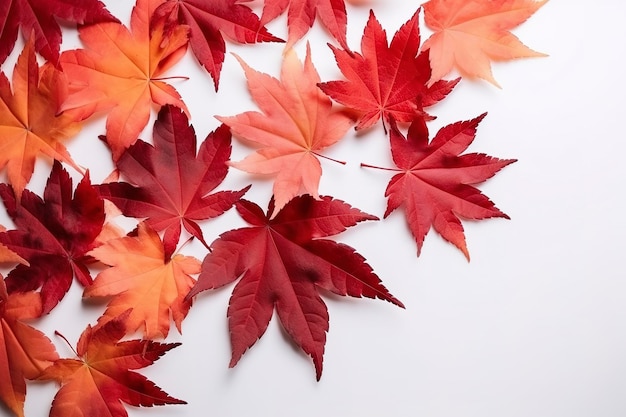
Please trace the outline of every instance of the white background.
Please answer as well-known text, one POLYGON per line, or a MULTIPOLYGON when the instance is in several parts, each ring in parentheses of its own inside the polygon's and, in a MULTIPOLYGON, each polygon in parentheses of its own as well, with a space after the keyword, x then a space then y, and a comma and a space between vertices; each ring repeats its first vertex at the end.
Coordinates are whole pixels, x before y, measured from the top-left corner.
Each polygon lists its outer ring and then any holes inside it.
MULTIPOLYGON (((480 187, 510 218, 464 223, 472 260, 469 264, 460 252, 433 233, 428 234, 420 258, 400 210, 384 221, 361 224, 336 238, 363 253, 390 291, 406 304, 406 311, 383 301, 325 297, 331 318, 322 379, 317 383, 311 360, 291 344, 274 317, 266 333, 233 370, 228 368, 230 353, 226 311, 232 287, 199 296, 183 326, 182 337, 173 330, 168 340, 184 342, 142 373, 172 395, 190 404, 143 409, 128 407, 130 416, 352 416, 609 417, 626 416, 626 285, 622 255, 626 228, 624 217, 625 142, 624 133, 624 51, 626 6, 614 1, 552 0, 514 32, 532 48, 551 56, 493 65, 493 69, 502 91, 484 82, 463 81, 447 99, 430 110, 439 118, 430 125, 433 134, 442 125, 488 113, 470 150, 520 160, 480 187)), ((381 218, 386 204, 383 194, 391 173, 360 168, 359 162, 392 167, 385 136, 380 125, 358 138, 352 133, 324 154, 348 162, 346 167, 324 160, 320 194, 332 195, 381 218)), ((189 107, 199 140, 219 124, 212 115, 232 115, 257 108, 249 96, 241 68, 232 56, 226 56, 219 94, 214 93, 211 81, 190 52, 169 74, 190 76, 189 81, 171 81, 189 107)), ((57 329, 74 344, 87 324, 95 322, 105 305, 84 305, 76 282, 64 300, 49 316, 36 323, 56 344, 61 357, 72 357, 70 349, 52 333, 57 329)), ((101 182, 113 168, 96 136, 103 133, 104 118, 91 121, 67 147, 77 162, 90 168, 93 182, 101 182)), ((277 44, 242 46, 228 43, 227 50, 238 54, 254 68, 278 76, 283 45, 277 44)), ((370 0, 370 4, 390 36, 412 15, 420 2, 405 0, 370 0)), ((307 37, 311 44, 313 59, 324 81, 342 78, 325 43, 333 42, 317 22, 307 37)), ((237 189, 254 182, 247 198, 266 208, 272 184, 232 169, 221 189, 237 189)), ((55 384, 28 384, 26 416, 46 416, 57 388, 55 384)), ((349 7, 348 42, 357 52, 369 5, 349 7)), ((233 209, 220 219, 202 224, 209 243, 225 230, 245 226, 233 209)), ((107 1, 110 10, 125 23, 129 21, 131 2, 107 1)), ((30 189, 40 193, 49 171, 49 163, 39 163, 30 189)), ((273 34, 286 38, 286 15, 267 26, 273 34)), ((195 243, 183 249, 183 253, 203 258, 205 250, 195 243)), ((238 160, 252 151, 235 142, 233 160, 238 160)), ((64 49, 80 45, 67 26, 64 49)), ((2 67, 7 72, 15 61, 16 53, 2 67)), ((305 40, 295 46, 303 59, 305 40)), ((11 226, 3 212, 0 224, 11 226)), ((261 1, 251 3, 260 14, 261 1)), ((141 137, 149 140, 151 125, 141 137)))

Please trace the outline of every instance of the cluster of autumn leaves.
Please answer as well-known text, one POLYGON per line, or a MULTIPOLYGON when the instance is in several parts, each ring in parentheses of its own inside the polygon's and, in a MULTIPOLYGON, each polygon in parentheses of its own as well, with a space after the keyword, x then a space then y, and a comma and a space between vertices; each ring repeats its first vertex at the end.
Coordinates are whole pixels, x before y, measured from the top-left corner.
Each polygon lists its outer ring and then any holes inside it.
POLYGON ((431 0, 423 5, 426 23, 435 33, 422 44, 419 32, 419 10, 389 39, 372 11, 365 28, 359 52, 350 50, 346 41, 347 14, 343 0, 265 0, 261 18, 235 0, 137 0, 127 28, 97 0, 17 0, 0 5, 0 63, 11 53, 19 28, 27 41, 9 80, 0 72, 0 163, 9 182, 0 186, 0 196, 15 229, 0 228, 0 261, 11 269, 0 281, 0 399, 16 416, 23 416, 27 380, 54 380, 62 385, 51 407, 50 416, 98 415, 127 416, 122 403, 138 406, 184 403, 170 396, 134 370, 148 366, 177 344, 156 342, 167 337, 172 321, 179 331, 197 293, 236 282, 227 312, 232 346, 231 367, 263 334, 275 310, 293 341, 312 358, 319 380, 329 316, 319 290, 356 297, 378 298, 403 306, 384 286, 363 257, 347 245, 327 239, 362 221, 378 219, 339 200, 318 194, 321 151, 341 140, 352 126, 362 131, 382 122, 389 137, 395 172, 386 190, 388 201, 385 217, 402 207, 419 251, 431 227, 469 257, 460 219, 507 217, 473 185, 484 181, 515 160, 504 160, 477 153, 464 154, 484 116, 446 126, 430 139, 427 123, 432 117, 424 110, 445 98, 460 80, 442 80, 453 68, 468 78, 482 78, 495 84, 489 62, 536 55, 509 32, 546 2, 529 0, 431 0), (280 79, 256 71, 238 57, 259 110, 218 118, 223 124, 198 144, 185 103, 164 76, 190 48, 218 87, 226 38, 242 43, 282 41, 267 31, 265 24, 287 11, 288 35, 280 79), (109 303, 97 324, 86 328, 77 344, 75 359, 60 359, 48 336, 24 322, 50 313, 66 294, 75 278, 84 288, 84 297, 104 298, 109 303), (81 123, 93 116, 106 116, 105 140, 117 169, 106 184, 94 184, 62 144, 79 133, 81 123), (303 63, 290 48, 307 33, 317 17, 340 45, 331 47, 344 80, 321 82, 308 49, 303 63), (214 192, 227 175, 228 167, 274 176, 273 195, 267 212, 243 197, 248 189, 214 192), (205 239, 200 222, 216 217, 233 207, 250 226, 225 232, 210 244, 205 239), (42 197, 26 189, 38 157, 44 155, 54 161, 42 197), (55 18, 76 22, 84 48, 60 52, 61 32, 55 18), (207 247, 204 261, 178 253, 183 229, 207 247), (258 150, 239 162, 230 161, 231 134, 257 145, 258 150), (137 228, 126 234, 115 225, 105 200, 126 216, 137 219, 137 228), (137 138, 148 122, 153 103, 161 106, 150 143, 137 138), (76 187, 64 164, 83 176, 76 187), (91 266, 97 262, 103 269, 94 278, 91 266), (39 67, 37 53, 47 60, 39 67), (127 340, 138 332, 142 340, 127 340))

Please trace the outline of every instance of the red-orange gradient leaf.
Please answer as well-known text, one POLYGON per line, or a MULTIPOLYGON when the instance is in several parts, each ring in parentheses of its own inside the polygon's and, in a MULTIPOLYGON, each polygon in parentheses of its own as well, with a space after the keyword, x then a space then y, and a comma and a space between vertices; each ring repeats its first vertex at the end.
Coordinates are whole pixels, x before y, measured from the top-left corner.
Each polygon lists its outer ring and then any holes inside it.
POLYGON ((0 64, 2 64, 14 48, 20 26, 23 35, 27 38, 34 34, 35 50, 48 60, 54 63, 58 60, 62 34, 55 17, 80 24, 90 24, 98 22, 117 21, 106 9, 100 1, 96 0, 3 0, 0 5, 0 64))
POLYGON ((54 380, 62 384, 53 401, 50 417, 84 417, 88 416, 127 417, 128 415, 122 403, 136 406, 149 407, 159 405, 187 403, 170 396, 144 376, 133 371, 151 365, 169 350, 181 344, 178 343, 159 343, 148 340, 136 340, 120 341, 126 333, 124 322, 128 315, 127 312, 101 326, 92 327, 88 326, 81 336, 76 349, 79 359, 57 359, 51 367, 46 369, 40 379, 45 380, 54 380))
POLYGON ((239 0, 168 0, 156 9, 152 18, 153 26, 164 20, 166 31, 171 31, 181 25, 189 26, 189 42, 193 52, 198 60, 207 70, 213 79, 216 92, 218 88, 220 75, 226 49, 223 35, 229 39, 241 43, 272 42, 282 42, 282 40, 271 35, 251 10, 239 0))
POLYGON ((92 280, 87 264, 86 253, 94 247, 96 239, 102 230, 105 218, 104 203, 90 183, 88 173, 80 182, 72 194, 72 180, 59 162, 55 161, 44 191, 43 199, 26 189, 19 200, 7 184, 0 184, 0 195, 9 215, 18 229, 0 233, 0 243, 28 261, 28 265, 21 264, 11 271, 6 279, 9 292, 23 292, 41 289, 44 314, 49 312, 65 296, 75 276, 81 285, 88 285, 92 280))
POLYGON ((459 248, 469 260, 463 227, 459 218, 478 220, 495 217, 509 218, 473 185, 486 180, 496 174, 499 170, 516 161, 512 159, 499 159, 480 153, 460 154, 466 150, 475 138, 476 129, 484 114, 472 120, 455 123, 442 128, 429 143, 427 127, 423 120, 417 120, 411 125, 406 139, 393 124, 390 137, 393 160, 402 172, 395 175, 390 181, 385 193, 388 198, 388 202, 385 217, 399 207, 403 207, 411 231, 416 241, 419 255, 425 237, 432 226, 445 239, 459 248))
POLYGON ((145 337, 150 339, 167 337, 172 319, 180 333, 182 322, 192 305, 191 300, 185 300, 185 296, 195 284, 195 280, 189 275, 200 273, 200 261, 195 258, 177 254, 170 259, 165 257, 165 251, 158 234, 143 222, 138 225, 138 236, 128 236, 111 240, 89 253, 97 259, 110 267, 98 274, 93 283, 83 291, 85 297, 112 297, 99 323, 103 323, 116 317, 128 309, 132 309, 125 321, 127 327, 130 332, 139 330, 145 337))
POLYGON ((41 154, 67 163, 80 171, 62 143, 77 134, 80 129, 77 115, 70 112, 59 113, 60 104, 67 92, 67 83, 65 75, 57 70, 50 64, 45 64, 42 68, 38 66, 32 40, 26 44, 19 57, 12 76, 13 91, 4 72, 0 73, 0 169, 6 167, 8 179, 18 198, 31 178, 37 157, 41 154))
POLYGON ((0 274, 0 400, 18 417, 24 417, 24 404, 26 393, 25 379, 35 379, 39 377, 44 369, 51 365, 58 357, 55 349, 50 340, 41 332, 21 322, 21 320, 35 318, 41 316, 41 300, 38 294, 31 292, 8 295, 3 277, 0 274))
POLYGON ((254 70, 239 59, 248 80, 248 87, 252 96, 263 112, 250 111, 230 117, 216 117, 230 127, 234 135, 261 146, 255 153, 238 162, 230 162, 231 166, 252 173, 276 176, 273 188, 277 212, 293 197, 305 193, 317 197, 320 178, 322 171, 317 153, 341 140, 352 124, 352 119, 344 112, 333 109, 331 100, 317 87, 319 76, 311 60, 310 50, 307 46, 307 53, 304 65, 300 62, 292 48, 285 53, 280 80, 254 70))
POLYGON ((173 253, 180 239, 181 223, 189 233, 199 239, 207 246, 202 231, 196 221, 217 217, 230 208, 247 191, 222 191, 210 194, 226 177, 231 150, 231 133, 225 125, 208 135, 201 145, 196 156, 196 136, 193 127, 189 125, 187 116, 179 109, 166 105, 160 112, 153 131, 153 146, 140 140, 125 151, 116 163, 118 169, 128 182, 117 182, 100 185, 96 187, 102 197, 113 202, 126 216, 145 218, 148 225, 158 232, 164 230, 164 242, 166 259, 173 253))
POLYGON ((126 148, 135 142, 148 121, 152 104, 164 105, 171 104, 186 110, 179 94, 173 87, 162 80, 166 72, 182 58, 187 48, 187 29, 181 26, 173 30, 165 37, 162 24, 150 30, 150 18, 154 9, 162 2, 157 0, 138 0, 131 16, 131 30, 118 23, 103 23, 79 28, 80 37, 86 49, 66 51, 60 57, 61 64, 70 81, 70 95, 63 105, 63 110, 74 109, 85 119, 97 111, 108 111, 105 133, 115 161, 126 148))
POLYGON ((449 94, 459 80, 447 81, 440 81, 429 87, 425 86, 431 75, 427 52, 418 54, 420 44, 418 10, 396 33, 388 46, 386 33, 371 11, 361 42, 362 54, 339 49, 331 45, 337 64, 347 80, 320 83, 320 88, 333 99, 342 104, 357 111, 360 115, 356 130, 365 129, 372 126, 382 117, 383 123, 388 124, 391 118, 398 122, 409 122, 418 117, 432 118, 422 110, 440 101, 449 94))
POLYGON ((274 216, 273 200, 266 216, 256 204, 243 200, 236 203, 237 212, 252 226, 223 233, 211 246, 212 250, 203 261, 202 270, 196 285, 189 294, 188 298, 204 290, 217 288, 241 278, 233 290, 228 311, 232 348, 231 368, 237 363, 246 350, 254 344, 264 333, 275 309, 284 328, 297 345, 313 359, 318 380, 321 376, 326 334, 329 326, 326 306, 318 294, 320 289, 346 296, 384 299, 403 308, 402 303, 390 294, 362 256, 349 246, 324 238, 335 235, 360 222, 377 218, 362 212, 341 201, 326 197, 317 200, 307 194, 293 199, 274 216))
POLYGON ((547 0, 430 0, 424 4, 426 25, 435 32, 424 44, 423 48, 429 50, 432 70, 431 84, 444 77, 455 67, 463 77, 474 78, 478 77, 497 85, 491 71, 491 61, 502 61, 525 57, 546 56, 525 46, 509 31, 525 21, 547 2, 547 0))

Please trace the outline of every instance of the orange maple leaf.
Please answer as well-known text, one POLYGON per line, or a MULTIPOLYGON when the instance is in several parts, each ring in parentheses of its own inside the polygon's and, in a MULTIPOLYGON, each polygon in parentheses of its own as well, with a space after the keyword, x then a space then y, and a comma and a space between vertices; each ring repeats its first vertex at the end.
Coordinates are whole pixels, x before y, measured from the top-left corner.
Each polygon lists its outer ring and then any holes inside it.
POLYGON ((0 400, 17 416, 22 417, 26 391, 25 379, 36 379, 41 375, 42 371, 59 358, 51 341, 44 334, 19 320, 35 318, 41 316, 42 306, 40 295, 34 292, 7 294, 4 278, 0 274, 0 400))
POLYGON ((12 186, 18 199, 31 178, 37 156, 42 153, 54 159, 68 163, 80 171, 61 142, 76 135, 80 129, 80 125, 77 121, 77 115, 71 112, 59 113, 59 104, 65 97, 67 86, 65 75, 58 71, 50 64, 46 64, 40 68, 37 63, 34 47, 32 37, 19 56, 12 75, 13 92, 5 72, 0 72, 0 170, 6 166, 8 179, 12 186))
POLYGON ((170 313, 179 333, 181 325, 191 306, 191 301, 185 301, 185 297, 196 282, 190 275, 200 273, 201 264, 198 259, 177 254, 170 260, 164 259, 165 254, 163 244, 157 233, 144 223, 139 223, 137 236, 127 236, 117 239, 113 239, 93 250, 88 254, 111 267, 101 272, 84 292, 84 297, 102 297, 113 296, 99 324, 118 316, 128 309, 133 309, 125 322, 129 332, 139 330, 143 332, 145 338, 167 337, 170 326, 170 313))
POLYGON ((491 72, 491 61, 502 61, 525 57, 546 56, 525 46, 510 30, 524 22, 548 1, 545 0, 430 0, 423 5, 425 13, 425 24, 435 32, 423 45, 423 50, 430 49, 430 59, 432 70, 431 85, 445 76, 455 67, 463 77, 474 78, 478 77, 498 86, 491 72))
POLYGON ((97 111, 109 111, 106 126, 107 141, 113 153, 113 157, 116 161, 124 150, 135 142, 148 121, 153 102, 159 105, 171 104, 188 111, 177 91, 163 80, 162 75, 180 60, 186 51, 188 27, 179 25, 165 36, 162 21, 150 29, 150 17, 162 0, 138 0, 132 12, 130 30, 120 23, 108 22, 79 28, 80 38, 87 48, 63 52, 60 58, 61 65, 71 81, 70 95, 63 105, 63 109, 74 109, 81 112, 84 119, 97 111))
POLYGON ((318 199, 318 187, 322 171, 318 158, 318 152, 340 140, 354 122, 345 112, 333 110, 331 101, 316 85, 321 81, 310 57, 310 49, 308 45, 304 65, 299 61, 294 51, 290 49, 285 53, 280 80, 254 70, 237 57, 245 72, 251 95, 265 114, 251 111, 230 117, 216 117, 230 127, 234 135, 260 145, 261 149, 239 162, 230 162, 231 166, 251 173, 277 175, 273 187, 276 214, 292 197, 307 193, 318 199))

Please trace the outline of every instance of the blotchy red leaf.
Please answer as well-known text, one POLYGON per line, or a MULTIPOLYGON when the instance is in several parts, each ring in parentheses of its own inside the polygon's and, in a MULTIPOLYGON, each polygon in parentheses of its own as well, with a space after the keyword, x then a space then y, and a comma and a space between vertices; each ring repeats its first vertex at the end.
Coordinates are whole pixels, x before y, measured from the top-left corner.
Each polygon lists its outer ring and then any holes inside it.
POLYGON ((72 196, 72 180, 59 162, 55 161, 42 198, 28 190, 24 190, 21 199, 17 199, 12 189, 7 184, 0 184, 0 194, 9 215, 18 229, 0 233, 0 243, 28 261, 29 265, 19 264, 7 277, 8 292, 22 292, 41 289, 44 314, 48 313, 63 297, 68 290, 74 276, 83 285, 89 284, 92 280, 86 264, 86 253, 95 246, 95 241, 102 229, 105 218, 103 201, 91 185, 88 174, 79 182, 72 196))
POLYGON ((126 216, 145 218, 148 225, 157 231, 165 231, 164 242, 167 259, 173 253, 179 241, 182 224, 189 233, 199 239, 207 246, 200 228, 196 221, 210 219, 222 214, 241 198, 247 189, 239 191, 222 191, 209 195, 224 179, 228 171, 227 163, 231 152, 231 136, 229 128, 223 125, 206 137, 196 154, 196 136, 193 127, 188 124, 188 118, 181 110, 171 106, 166 106, 161 109, 153 131, 153 146, 140 140, 125 151, 116 163, 120 172, 129 182, 117 182, 100 185, 96 187, 102 197, 113 202, 126 216))
POLYGON ((469 255, 460 218, 479 220, 494 217, 509 218, 473 185, 483 182, 494 175, 502 168, 516 161, 512 159, 498 159, 484 154, 474 153, 461 155, 474 140, 477 126, 486 114, 472 120, 455 123, 442 128, 429 143, 428 131, 423 120, 417 120, 411 125, 406 140, 393 124, 390 137, 393 160, 402 172, 392 177, 384 195, 389 197, 385 217, 399 207, 404 207, 407 220, 411 231, 416 241, 419 254, 425 237, 431 226, 445 239, 459 248, 469 260, 469 255))
POLYGON ((168 0, 155 10, 152 20, 153 26, 164 20, 166 30, 170 31, 181 25, 187 25, 190 31, 189 40, 192 50, 200 63, 207 69, 214 81, 216 92, 218 88, 220 75, 226 49, 222 34, 230 39, 240 43, 273 42, 282 42, 282 40, 271 35, 253 12, 239 0, 168 0))
POLYGON ((26 392, 25 379, 37 379, 45 369, 59 358, 51 341, 43 334, 20 320, 38 317, 42 311, 41 300, 38 294, 31 292, 8 295, 3 277, 0 274, 0 400, 18 417, 24 417, 23 410, 26 392))
POLYGON ((35 49, 46 59, 54 63, 58 61, 62 34, 55 17, 81 24, 90 24, 100 22, 112 22, 118 20, 108 12, 103 4, 97 0, 3 0, 0 6, 0 64, 2 64, 14 48, 20 26, 23 36, 28 39, 33 33, 35 40, 35 49))
POLYGON ((266 216, 256 204, 243 200, 236 203, 237 212, 252 226, 223 233, 211 246, 213 250, 204 259, 200 278, 187 297, 193 296, 204 290, 217 288, 241 278, 233 290, 228 311, 232 348, 231 367, 235 365, 247 349, 253 345, 264 333, 275 309, 284 328, 294 341, 313 359, 318 380, 321 376, 323 355, 328 327, 328 311, 318 292, 322 289, 341 295, 384 299, 403 308, 403 304, 388 292, 362 256, 349 246, 322 238, 332 236, 362 221, 378 219, 356 209, 341 201, 326 197, 317 200, 307 194, 295 198, 273 217, 273 200, 266 216))
POLYGON ((330 33, 340 44, 343 48, 348 49, 346 38, 347 15, 344 0, 265 0, 261 21, 263 25, 273 20, 289 8, 287 20, 288 24, 288 37, 287 48, 291 47, 307 33, 314 23, 316 16, 320 19, 322 23, 330 33))
POLYGON ((148 340, 136 340, 120 341, 126 333, 124 322, 128 315, 127 312, 101 326, 92 327, 88 326, 81 336, 77 346, 78 359, 57 359, 52 366, 45 370, 39 380, 55 380, 62 385, 53 402, 50 417, 77 417, 92 416, 125 417, 129 416, 121 402, 136 406, 150 407, 155 405, 176 404, 186 404, 186 402, 171 397, 143 375, 133 371, 151 365, 169 350, 181 343, 159 343, 148 340))
POLYGON ((337 64, 347 80, 326 82, 319 85, 322 90, 336 101, 358 112, 361 117, 355 129, 365 129, 375 124, 381 117, 386 125, 392 117, 396 122, 409 122, 418 117, 432 118, 422 110, 440 101, 452 90, 459 80, 447 81, 439 81, 428 88, 426 85, 431 76, 430 66, 427 53, 418 54, 420 43, 418 10, 395 34, 389 46, 386 33, 372 11, 365 29, 361 43, 362 55, 358 53, 339 49, 331 45, 337 64))

